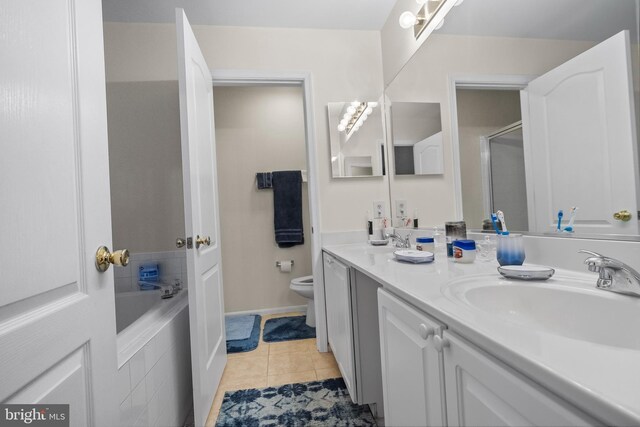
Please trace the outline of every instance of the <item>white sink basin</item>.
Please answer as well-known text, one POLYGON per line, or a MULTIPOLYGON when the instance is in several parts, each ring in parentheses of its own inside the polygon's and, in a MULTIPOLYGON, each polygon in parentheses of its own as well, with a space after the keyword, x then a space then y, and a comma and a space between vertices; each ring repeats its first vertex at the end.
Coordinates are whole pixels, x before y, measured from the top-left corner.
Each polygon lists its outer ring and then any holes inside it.
POLYGON ((526 327, 578 340, 591 342, 603 345, 640 350, 640 298, 636 298, 596 289, 594 283, 565 277, 555 278, 545 282, 528 282, 503 279, 497 274, 473 276, 452 281, 443 289, 443 293, 450 299, 504 320, 526 327))

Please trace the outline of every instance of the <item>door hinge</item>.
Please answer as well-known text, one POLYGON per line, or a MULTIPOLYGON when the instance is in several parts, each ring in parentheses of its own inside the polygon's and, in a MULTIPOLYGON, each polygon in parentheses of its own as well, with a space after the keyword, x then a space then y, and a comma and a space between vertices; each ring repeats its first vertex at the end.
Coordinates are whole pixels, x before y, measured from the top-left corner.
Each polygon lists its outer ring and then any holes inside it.
POLYGON ((187 249, 192 249, 193 247, 193 239, 192 237, 188 237, 187 240, 187 249))

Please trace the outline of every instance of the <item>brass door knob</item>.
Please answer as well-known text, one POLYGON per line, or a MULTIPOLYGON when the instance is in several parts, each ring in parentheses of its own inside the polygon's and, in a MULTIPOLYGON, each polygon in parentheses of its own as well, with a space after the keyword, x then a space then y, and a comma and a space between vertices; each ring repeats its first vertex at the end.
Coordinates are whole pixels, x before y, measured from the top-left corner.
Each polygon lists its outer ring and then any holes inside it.
POLYGON ((202 245, 205 245, 210 246, 211 242, 210 236, 204 237, 200 237, 198 234, 196 237, 196 249, 200 249, 198 248, 202 245))
POLYGON ((127 249, 119 250, 112 252, 105 246, 100 246, 96 252, 96 259, 95 263, 96 267, 99 272, 105 272, 109 267, 112 264, 120 266, 124 266, 128 265, 129 261, 129 252, 127 249))
POLYGON ((616 220, 627 222, 628 221, 632 218, 632 213, 627 210, 622 210, 613 214, 613 218, 616 220))

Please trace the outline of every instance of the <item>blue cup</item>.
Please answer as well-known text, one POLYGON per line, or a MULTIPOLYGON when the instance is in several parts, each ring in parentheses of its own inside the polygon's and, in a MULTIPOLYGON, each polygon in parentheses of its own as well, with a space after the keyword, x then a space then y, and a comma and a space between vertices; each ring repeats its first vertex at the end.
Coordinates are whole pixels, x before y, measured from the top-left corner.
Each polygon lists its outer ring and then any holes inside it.
POLYGON ((522 265, 525 259, 525 253, 524 249, 523 238, 521 234, 511 234, 507 235, 498 235, 497 254, 497 260, 501 266, 510 265, 522 265))

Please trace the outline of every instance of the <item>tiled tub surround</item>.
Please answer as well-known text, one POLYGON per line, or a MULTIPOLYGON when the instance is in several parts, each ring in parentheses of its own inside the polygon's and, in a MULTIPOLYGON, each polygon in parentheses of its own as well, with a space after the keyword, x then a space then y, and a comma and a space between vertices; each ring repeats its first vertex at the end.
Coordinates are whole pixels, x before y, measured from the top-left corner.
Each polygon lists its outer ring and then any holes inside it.
MULTIPOLYGON (((499 277, 496 271, 497 262, 477 262, 470 264, 457 264, 437 255, 434 263, 418 265, 400 263, 393 259, 393 247, 378 248, 362 243, 330 246, 323 246, 324 250, 341 261, 361 271, 381 284, 384 289, 445 324, 452 330, 554 393, 601 422, 613 425, 640 425, 640 401, 637 397, 640 374, 639 350, 605 346, 549 334, 502 321, 488 314, 468 309, 446 297, 443 291, 451 280, 471 275, 491 273, 499 277)), ((595 287, 597 274, 587 272, 582 262, 586 256, 575 252, 582 248, 613 256, 636 267, 640 256, 640 244, 636 242, 620 242, 591 240, 533 237, 524 240, 528 263, 549 264, 558 268, 554 277, 546 284, 553 284, 559 277, 570 276, 584 279, 595 287)), ((630 328, 630 325, 621 324, 619 328, 630 328)))
POLYGON ((136 426, 181 426, 192 406, 192 392, 187 291, 181 291, 176 297, 163 301, 117 336, 118 354, 117 392, 120 403, 120 423, 121 427, 136 426))
POLYGON ((119 267, 114 269, 115 283, 115 293, 138 291, 138 273, 140 265, 151 263, 157 263, 159 267, 161 281, 167 284, 174 284, 176 280, 180 280, 183 287, 187 286, 186 250, 182 250, 159 252, 131 253, 129 264, 125 267, 119 267))

